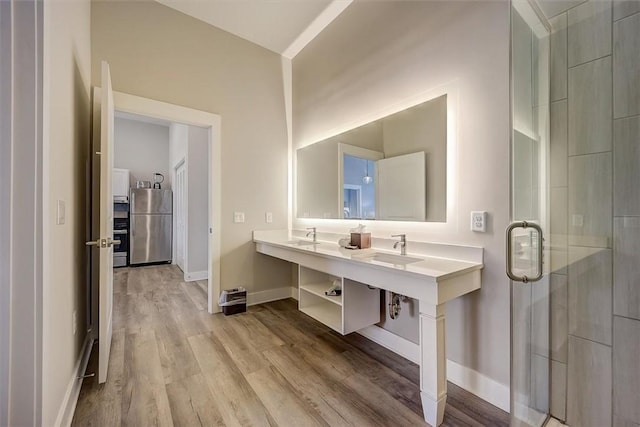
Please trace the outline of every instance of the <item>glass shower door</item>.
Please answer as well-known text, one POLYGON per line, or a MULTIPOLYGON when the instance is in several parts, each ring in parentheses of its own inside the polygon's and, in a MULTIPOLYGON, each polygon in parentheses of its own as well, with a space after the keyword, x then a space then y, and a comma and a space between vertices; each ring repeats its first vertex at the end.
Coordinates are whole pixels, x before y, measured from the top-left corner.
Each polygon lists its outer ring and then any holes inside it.
POLYGON ((513 0, 511 14, 511 69, 512 115, 511 164, 511 224, 506 232, 507 274, 511 280, 511 349, 511 424, 515 426, 542 426, 548 418, 550 403, 550 355, 549 317, 550 291, 547 248, 550 242, 543 239, 548 235, 549 221, 548 160, 549 154, 549 29, 545 21, 527 0, 513 0))
MULTIPOLYGON (((573 427, 640 426, 640 238, 640 90, 639 79, 640 59, 640 1, 583 0, 574 2, 547 0, 512 0, 512 8, 512 196, 512 220, 540 225, 545 240, 541 281, 512 281, 512 419, 514 425, 540 425, 549 415, 573 427)), ((532 227, 514 228, 511 238, 512 264, 517 276, 537 275, 538 236, 532 227)))

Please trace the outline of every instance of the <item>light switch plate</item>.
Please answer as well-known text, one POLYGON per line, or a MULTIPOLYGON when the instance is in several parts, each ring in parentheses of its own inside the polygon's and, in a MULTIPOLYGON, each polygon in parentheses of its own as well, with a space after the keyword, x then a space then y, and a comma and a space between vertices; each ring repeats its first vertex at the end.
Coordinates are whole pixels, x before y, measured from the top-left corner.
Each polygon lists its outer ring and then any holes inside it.
POLYGON ((65 204, 64 200, 57 200, 56 217, 56 224, 59 225, 64 225, 66 220, 65 204))
POLYGON ((265 215, 265 222, 268 223, 272 223, 273 221, 273 213, 271 212, 266 212, 265 215))
POLYGON ((245 216, 244 212, 234 212, 234 223, 244 223, 245 221, 245 216))
POLYGON ((471 211, 471 231, 480 232, 486 232, 487 211, 471 211))

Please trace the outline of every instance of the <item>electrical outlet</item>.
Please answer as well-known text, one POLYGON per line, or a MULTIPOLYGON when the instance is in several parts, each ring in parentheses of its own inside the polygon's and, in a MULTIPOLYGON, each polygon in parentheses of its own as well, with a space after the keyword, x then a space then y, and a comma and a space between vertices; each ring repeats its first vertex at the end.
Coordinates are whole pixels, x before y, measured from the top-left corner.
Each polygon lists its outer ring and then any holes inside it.
POLYGON ((273 221, 273 213, 271 212, 266 212, 265 215, 265 222, 268 223, 272 223, 273 221))
POLYGON ((245 216, 244 212, 234 212, 234 223, 244 223, 245 221, 245 216))
POLYGON ((487 215, 486 211, 471 211, 471 231, 480 232, 486 232, 486 221, 487 215))
POLYGON ((73 335, 75 335, 77 331, 77 312, 78 311, 74 310, 72 316, 72 329, 73 335))

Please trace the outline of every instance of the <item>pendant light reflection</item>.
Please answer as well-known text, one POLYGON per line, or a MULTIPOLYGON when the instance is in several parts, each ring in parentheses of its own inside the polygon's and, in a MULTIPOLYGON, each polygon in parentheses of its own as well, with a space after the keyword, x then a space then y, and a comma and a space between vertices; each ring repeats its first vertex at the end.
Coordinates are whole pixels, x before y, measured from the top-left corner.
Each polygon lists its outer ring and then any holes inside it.
POLYGON ((366 175, 362 178, 364 184, 371 184, 373 181, 373 177, 369 176, 369 160, 365 160, 366 164, 366 175))

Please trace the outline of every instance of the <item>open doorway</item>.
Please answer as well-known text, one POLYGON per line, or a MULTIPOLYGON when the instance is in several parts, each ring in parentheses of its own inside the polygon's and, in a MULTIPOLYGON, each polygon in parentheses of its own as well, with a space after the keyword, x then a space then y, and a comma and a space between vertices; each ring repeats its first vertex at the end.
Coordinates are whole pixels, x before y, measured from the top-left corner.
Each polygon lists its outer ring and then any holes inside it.
POLYGON ((114 204, 114 238, 122 243, 114 247, 114 268, 135 267, 163 264, 172 264, 178 267, 185 282, 200 282, 206 295, 209 264, 208 236, 210 227, 208 215, 209 197, 209 130, 202 127, 173 122, 140 115, 116 111, 115 121, 113 186, 114 204))
MULTIPOLYGON (((139 186, 154 188, 154 180, 161 191, 169 190, 171 194, 169 205, 170 218, 169 223, 169 256, 162 261, 167 264, 164 268, 175 278, 178 271, 180 279, 198 281, 206 295, 206 310, 211 313, 220 312, 219 307, 214 302, 214 296, 220 292, 220 167, 220 117, 214 114, 122 93, 114 92, 114 101, 116 113, 119 122, 140 129, 151 127, 157 131, 155 137, 145 137, 133 135, 134 139, 149 139, 157 144, 142 150, 142 157, 146 159, 148 169, 133 173, 129 170, 127 188, 131 189, 139 186), (181 269, 170 264, 177 262, 177 255, 175 251, 175 191, 174 160, 180 150, 170 150, 173 145, 171 139, 173 128, 185 128, 187 137, 183 142, 188 145, 190 132, 193 142, 197 136, 204 149, 191 157, 200 160, 201 167, 192 181, 200 185, 200 194, 192 198, 202 203, 195 211, 203 225, 191 227, 200 239, 200 249, 192 252, 201 257, 202 265, 198 271, 190 277, 186 277, 187 265, 183 264, 181 269), (152 159, 162 159, 161 164, 149 165, 152 159), (127 119, 128 123, 120 122, 127 119)), ((189 156, 185 152, 180 158, 189 167, 189 156)), ((92 298, 93 313, 97 313, 96 298, 92 298)), ((125 169, 121 163, 113 162, 116 168, 125 169)), ((114 145, 114 157, 119 156, 118 147, 114 145)), ((130 240, 136 239, 136 232, 132 229, 130 240)), ((92 295, 99 295, 94 283, 92 295)), ((115 124, 116 132, 119 126, 115 124)))
POLYGON ((166 263, 172 263, 175 258, 172 249, 173 187, 170 174, 170 122, 153 118, 115 111, 112 184, 113 193, 114 213, 113 218, 114 240, 121 242, 113 247, 113 264, 115 269, 166 263))

